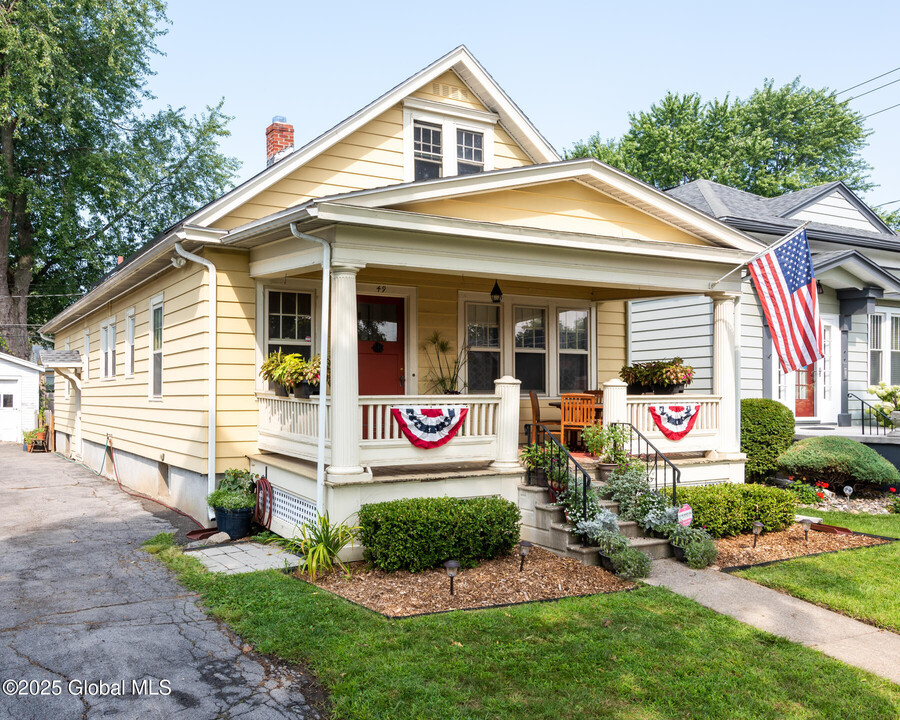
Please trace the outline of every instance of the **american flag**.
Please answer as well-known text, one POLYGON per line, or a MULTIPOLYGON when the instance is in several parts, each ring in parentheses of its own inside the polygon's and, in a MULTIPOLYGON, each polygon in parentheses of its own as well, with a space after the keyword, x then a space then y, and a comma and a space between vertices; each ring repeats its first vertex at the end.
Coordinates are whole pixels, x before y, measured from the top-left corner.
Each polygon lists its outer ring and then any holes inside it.
POLYGON ((787 373, 806 366, 823 357, 823 332, 819 311, 817 287, 805 229, 801 230, 748 265, 767 320, 783 372, 787 373))

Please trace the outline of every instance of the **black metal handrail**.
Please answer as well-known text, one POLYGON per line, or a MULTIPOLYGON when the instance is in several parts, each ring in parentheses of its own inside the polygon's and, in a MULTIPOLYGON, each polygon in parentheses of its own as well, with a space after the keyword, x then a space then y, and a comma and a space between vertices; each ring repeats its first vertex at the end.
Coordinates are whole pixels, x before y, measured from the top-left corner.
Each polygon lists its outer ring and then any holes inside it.
POLYGON ((861 405, 861 424, 862 434, 866 434, 867 426, 869 430, 869 434, 877 435, 886 434, 889 428, 893 428, 893 423, 890 417, 878 408, 873 405, 862 398, 853 393, 848 393, 848 397, 859 401, 861 405), (879 422, 879 418, 886 424, 886 426, 879 422))
POLYGON ((672 493, 671 497, 673 506, 677 506, 677 488, 681 478, 681 470, 631 423, 612 423, 612 425, 625 428, 628 435, 627 448, 623 448, 631 456, 644 462, 647 474, 656 490, 665 493, 666 488, 671 486, 672 493), (660 475, 662 480, 660 488, 660 475))
MULTIPOLYGON (((576 496, 580 501, 575 511, 582 519, 586 519, 588 514, 588 491, 592 482, 592 475, 572 456, 569 451, 549 429, 541 424, 525 424, 525 436, 535 445, 542 450, 539 464, 526 463, 526 484, 547 487, 554 503, 562 495, 568 492, 574 483, 577 490, 576 496)), ((570 522, 576 523, 576 519, 569 517, 570 522)))

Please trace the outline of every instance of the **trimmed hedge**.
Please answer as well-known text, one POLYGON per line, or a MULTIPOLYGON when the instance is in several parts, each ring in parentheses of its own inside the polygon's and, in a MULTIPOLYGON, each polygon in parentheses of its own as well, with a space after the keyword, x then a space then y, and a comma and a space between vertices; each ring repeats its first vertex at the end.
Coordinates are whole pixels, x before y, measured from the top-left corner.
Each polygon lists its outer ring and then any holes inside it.
POLYGON ((359 511, 360 541, 365 547, 364 557, 377 567, 388 572, 399 570, 419 571, 438 566, 450 559, 457 560, 462 567, 474 567, 481 559, 490 559, 510 552, 519 540, 520 513, 516 504, 500 498, 461 499, 443 497, 439 498, 414 498, 364 505, 359 511))
POLYGON ((765 485, 725 483, 678 489, 678 504, 688 503, 694 512, 692 526, 705 528, 714 538, 734 536, 752 531, 752 522, 759 520, 768 532, 782 530, 794 523, 797 501, 794 493, 778 488, 765 485))
POLYGON ((772 399, 742 399, 741 404, 741 451, 748 455, 744 473, 749 481, 763 481, 776 472, 778 457, 792 444, 795 431, 795 421, 793 413, 784 405, 772 399))
POLYGON ((900 482, 900 473, 892 464, 868 446, 846 437, 832 436, 804 439, 787 449, 778 459, 778 468, 788 476, 803 477, 808 481, 825 481, 840 493, 844 485, 870 484, 875 485, 894 484, 900 482))

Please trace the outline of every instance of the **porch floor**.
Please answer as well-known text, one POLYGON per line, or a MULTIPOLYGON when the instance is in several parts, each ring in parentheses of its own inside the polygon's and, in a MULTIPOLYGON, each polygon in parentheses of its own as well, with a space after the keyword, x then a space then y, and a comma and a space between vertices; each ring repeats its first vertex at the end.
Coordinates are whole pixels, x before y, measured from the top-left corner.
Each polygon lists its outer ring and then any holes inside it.
POLYGON ((819 425, 796 425, 794 440, 800 440, 811 437, 832 436, 846 437, 861 442, 874 442, 886 444, 900 444, 900 431, 891 431, 875 433, 866 428, 866 432, 862 433, 862 427, 858 425, 846 427, 842 427, 832 424, 823 424, 819 425))

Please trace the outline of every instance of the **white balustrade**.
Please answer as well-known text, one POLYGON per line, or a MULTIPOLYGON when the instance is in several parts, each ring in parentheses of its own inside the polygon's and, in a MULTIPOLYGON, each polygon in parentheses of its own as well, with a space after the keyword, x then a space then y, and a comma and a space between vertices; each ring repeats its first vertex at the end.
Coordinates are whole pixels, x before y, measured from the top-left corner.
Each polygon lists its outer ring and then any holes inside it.
MULTIPOLYGON (((277 396, 272 394, 260 393, 256 395, 259 403, 258 444, 261 450, 282 453, 290 456, 315 459, 317 450, 319 403, 318 398, 303 399, 277 396)), ((331 404, 329 398, 327 406, 326 459, 329 454, 331 431, 331 404)))
POLYGON ((709 451, 718 450, 720 444, 721 422, 721 397, 716 395, 705 395, 685 393, 679 394, 652 396, 648 395, 628 396, 626 402, 626 422, 630 423, 664 453, 709 451), (698 416, 690 433, 679 441, 668 440, 657 427, 649 411, 650 407, 656 405, 674 406, 685 405, 700 405, 698 416))

